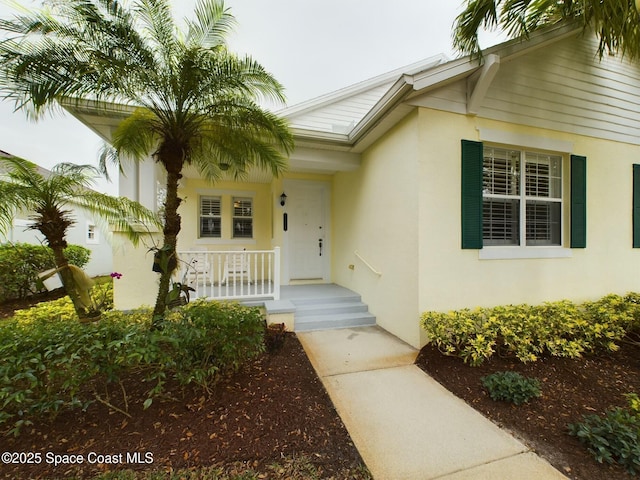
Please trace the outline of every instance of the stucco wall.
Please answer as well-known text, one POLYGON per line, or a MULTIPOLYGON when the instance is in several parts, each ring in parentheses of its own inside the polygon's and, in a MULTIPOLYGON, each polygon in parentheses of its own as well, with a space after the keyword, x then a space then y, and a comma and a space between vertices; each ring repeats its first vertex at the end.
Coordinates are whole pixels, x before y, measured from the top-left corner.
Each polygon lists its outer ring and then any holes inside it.
MULTIPOLYGON (((426 109, 420 110, 420 140, 422 155, 420 165, 419 271, 419 310, 446 310, 468 307, 526 302, 535 303, 566 298, 576 300, 594 299, 605 294, 640 290, 640 249, 632 249, 632 164, 640 158, 640 147, 582 136, 514 125, 426 109), (461 250, 460 191, 461 139, 480 140, 479 129, 490 129, 511 134, 573 143, 573 153, 587 156, 587 249, 570 249, 571 258, 480 260, 478 250, 461 250)), ((566 213, 563 224, 565 247, 569 247, 569 219, 566 213)), ((566 176, 564 200, 568 201, 566 176)), ((568 177, 569 171, 567 167, 563 174, 568 177)))
POLYGON ((419 205, 418 200, 418 148, 417 115, 410 115, 362 155, 362 165, 356 172, 340 173, 335 174, 333 189, 333 276, 335 282, 360 293, 381 326, 409 343, 417 346, 420 340, 417 311, 418 302, 418 277, 417 258, 419 205), (382 275, 375 274, 355 255, 356 251, 382 275))
POLYGON ((153 259, 153 252, 148 251, 150 246, 159 245, 161 240, 161 234, 146 235, 139 244, 138 248, 134 247, 124 234, 116 232, 113 235, 113 265, 115 271, 123 274, 122 278, 114 280, 114 303, 116 308, 122 310, 134 309, 143 306, 154 306, 158 287, 159 274, 152 271, 153 259))
POLYGON ((182 228, 179 238, 178 248, 182 250, 188 250, 194 247, 205 247, 210 250, 240 249, 245 248, 249 250, 265 250, 271 248, 271 240, 273 236, 272 213, 273 208, 270 184, 219 182, 214 185, 199 179, 188 178, 182 180, 179 194, 183 200, 179 210, 182 220, 182 228), (199 199, 201 195, 208 196, 217 196, 221 197, 222 221, 222 238, 199 238, 199 199), (253 199, 253 238, 232 239, 232 197, 244 197, 253 199))

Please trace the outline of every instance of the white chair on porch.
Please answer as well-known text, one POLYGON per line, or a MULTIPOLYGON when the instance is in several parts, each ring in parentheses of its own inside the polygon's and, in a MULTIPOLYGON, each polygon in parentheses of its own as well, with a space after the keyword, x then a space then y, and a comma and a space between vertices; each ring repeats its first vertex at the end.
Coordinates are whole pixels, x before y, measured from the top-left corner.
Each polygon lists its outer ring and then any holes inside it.
POLYGON ((251 278, 250 265, 247 253, 245 249, 240 250, 242 251, 233 251, 226 254, 223 271, 223 278, 220 285, 225 285, 232 279, 234 284, 238 278, 242 281, 246 280, 248 284, 252 283, 251 278))

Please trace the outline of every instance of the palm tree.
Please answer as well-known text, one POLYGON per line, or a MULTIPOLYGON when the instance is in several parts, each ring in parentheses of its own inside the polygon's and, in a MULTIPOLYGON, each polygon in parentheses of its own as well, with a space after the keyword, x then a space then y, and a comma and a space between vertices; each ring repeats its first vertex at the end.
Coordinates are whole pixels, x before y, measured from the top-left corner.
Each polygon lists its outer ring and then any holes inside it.
POLYGON ((0 182, 0 231, 5 232, 10 228, 17 213, 22 212, 32 213, 30 228, 41 232, 52 251, 62 282, 80 320, 86 319, 90 313, 91 306, 87 298, 88 288, 84 287, 78 277, 82 272, 70 265, 63 252, 67 244, 66 238, 68 230, 75 222, 70 208, 78 208, 126 233, 136 244, 139 238, 140 225, 159 224, 155 214, 137 203, 125 198, 116 198, 90 189, 99 172, 97 168, 89 165, 79 165, 67 163, 59 163, 49 172, 44 171, 29 161, 13 156, 1 156, 0 163, 4 175, 0 182))
POLYGON ((512 38, 526 38, 534 30, 563 21, 575 21, 582 25, 585 32, 595 32, 599 38, 599 52, 600 58, 607 53, 620 53, 632 59, 638 59, 640 55, 640 0, 585 0, 581 1, 569 0, 467 0, 465 9, 456 19, 453 35, 455 47, 463 53, 482 56, 478 40, 478 31, 482 28, 492 30, 498 28, 504 31, 512 38))
POLYGON ((229 52, 224 39, 235 21, 221 0, 201 0, 195 10, 195 19, 186 21, 186 29, 180 30, 172 16, 169 0, 134 0, 130 9, 113 0, 65 0, 51 2, 52 8, 0 22, 0 28, 13 36, 0 44, 0 90, 16 100, 18 107, 29 107, 36 114, 58 101, 69 97, 125 104, 135 107, 132 114, 118 126, 111 139, 115 154, 102 156, 104 166, 110 159, 120 163, 125 157, 141 161, 149 155, 166 170, 166 198, 164 208, 163 244, 157 251, 161 272, 154 314, 154 325, 159 326, 165 312, 171 276, 176 266, 176 243, 181 227, 178 188, 185 167, 194 165, 204 178, 214 181, 226 170, 240 178, 254 165, 278 175, 286 168, 286 155, 293 147, 293 141, 286 122, 258 105, 261 100, 284 102, 283 88, 265 69, 250 57, 239 57, 229 52))

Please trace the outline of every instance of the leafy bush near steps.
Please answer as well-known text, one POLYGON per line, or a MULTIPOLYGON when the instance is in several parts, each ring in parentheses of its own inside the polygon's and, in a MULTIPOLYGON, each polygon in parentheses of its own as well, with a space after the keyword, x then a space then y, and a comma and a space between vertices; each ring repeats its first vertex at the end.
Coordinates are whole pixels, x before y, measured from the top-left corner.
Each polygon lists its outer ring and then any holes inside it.
MULTIPOLYGON (((55 267, 55 263, 52 251, 47 246, 22 243, 8 243, 0 245, 0 302, 15 299, 22 299, 39 291, 37 284, 38 274, 42 272, 55 267)), ((70 263, 82 268, 87 264, 90 258, 91 251, 85 247, 74 245, 69 245, 64 252, 70 263)))
POLYGON ((640 469, 640 398, 635 394, 628 394, 629 408, 614 408, 607 410, 603 416, 593 414, 584 416, 582 422, 569 425, 569 432, 586 445, 597 461, 611 463, 616 462, 625 467, 630 473, 635 475, 640 469))
POLYGON ((532 378, 525 377, 517 372, 506 371, 504 372, 499 372, 486 376, 481 379, 482 384, 487 390, 491 398, 495 401, 505 401, 520 405, 540 396, 541 395, 540 384, 539 380, 532 378))
POLYGON ((514 356, 523 362, 534 361, 542 355, 574 358, 601 350, 614 351, 618 349, 617 342, 630 331, 640 326, 640 295, 631 293, 624 296, 608 295, 597 301, 578 304, 568 301, 550 302, 535 306, 525 304, 460 310, 448 312, 424 312, 421 317, 421 324, 427 334, 428 339, 444 354, 458 356, 471 365, 478 365, 496 353, 514 356))
POLYGON ((264 350, 264 321, 259 309, 243 307, 236 304, 195 302, 171 312, 161 331, 150 331, 151 310, 145 309, 129 313, 108 310, 96 323, 81 324, 76 318, 69 299, 60 299, 20 312, 13 318, 0 323, 0 430, 16 435, 38 415, 52 416, 64 409, 85 408, 94 401, 105 401, 107 391, 111 392, 110 405, 125 412, 133 400, 128 398, 121 381, 133 374, 148 386, 144 407, 148 408, 156 397, 164 393, 167 379, 174 379, 183 385, 196 384, 205 389, 213 389, 220 376, 236 370, 244 363, 264 350))

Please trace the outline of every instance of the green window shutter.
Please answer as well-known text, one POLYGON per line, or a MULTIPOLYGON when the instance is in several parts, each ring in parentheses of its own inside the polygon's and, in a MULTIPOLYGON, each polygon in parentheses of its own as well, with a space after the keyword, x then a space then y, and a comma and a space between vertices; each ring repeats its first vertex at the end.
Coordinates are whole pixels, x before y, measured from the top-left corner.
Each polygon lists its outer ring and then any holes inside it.
POLYGON ((582 156, 572 155, 571 158, 571 235, 570 248, 586 248, 587 218, 586 205, 587 207, 586 190, 587 183, 586 166, 586 157, 582 156))
POLYGON ((483 179, 482 175, 483 159, 483 144, 480 142, 462 140, 461 185, 461 199, 462 249, 481 249, 483 245, 482 193, 483 179))
POLYGON ((640 248, 640 165, 634 164, 633 167, 633 211, 632 215, 633 235, 633 248, 640 248))

